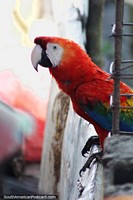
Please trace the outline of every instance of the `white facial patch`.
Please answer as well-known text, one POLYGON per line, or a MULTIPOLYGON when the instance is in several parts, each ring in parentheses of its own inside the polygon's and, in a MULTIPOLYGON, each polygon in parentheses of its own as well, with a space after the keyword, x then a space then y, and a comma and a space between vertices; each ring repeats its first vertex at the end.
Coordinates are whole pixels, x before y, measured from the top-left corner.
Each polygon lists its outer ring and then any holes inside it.
POLYGON ((47 47, 46 52, 46 53, 52 64, 52 67, 54 67, 58 66, 61 62, 62 57, 64 49, 63 51, 63 48, 61 46, 55 43, 48 43, 46 47, 47 47))

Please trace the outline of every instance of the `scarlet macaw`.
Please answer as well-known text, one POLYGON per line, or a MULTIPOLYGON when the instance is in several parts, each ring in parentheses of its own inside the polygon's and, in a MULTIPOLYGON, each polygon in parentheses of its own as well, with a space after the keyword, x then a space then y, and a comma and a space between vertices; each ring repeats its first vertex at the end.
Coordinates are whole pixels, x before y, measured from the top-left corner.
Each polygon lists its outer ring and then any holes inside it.
MULTIPOLYGON (((103 144, 105 139, 112 128, 112 113, 110 107, 110 97, 113 92, 113 85, 114 83, 112 79, 110 79, 110 75, 97 66, 91 59, 84 50, 82 50, 80 46, 74 42, 70 40, 56 37, 37 37, 34 42, 36 44, 32 52, 31 58, 33 66, 37 70, 39 65, 49 68, 50 72, 57 82, 60 89, 70 96, 75 112, 83 118, 89 122, 94 125, 95 129, 99 136, 101 146, 103 149, 103 144)), ((120 131, 133 131, 133 109, 124 108, 120 110, 120 131)), ((122 106, 133 106, 133 97, 127 96, 121 96, 120 101, 122 106)), ((120 93, 125 94, 133 94, 132 89, 124 83, 122 81, 120 84, 120 93)))

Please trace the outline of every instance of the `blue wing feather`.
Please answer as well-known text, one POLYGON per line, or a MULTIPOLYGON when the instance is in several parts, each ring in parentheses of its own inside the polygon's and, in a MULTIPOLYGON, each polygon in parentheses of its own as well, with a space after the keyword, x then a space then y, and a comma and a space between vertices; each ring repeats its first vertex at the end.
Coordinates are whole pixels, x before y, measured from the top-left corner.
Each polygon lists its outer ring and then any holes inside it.
MULTIPOLYGON (((113 130, 112 129, 112 114, 111 110, 105 107, 101 102, 98 102, 93 105, 93 106, 89 104, 85 106, 82 106, 82 107, 86 113, 91 118, 101 126, 105 129, 109 131, 113 130)), ((120 130, 123 131, 133 131, 133 111, 128 112, 126 111, 121 110, 120 115, 120 130)))
POLYGON ((87 106, 82 106, 82 107, 86 113, 91 118, 105 129, 109 131, 111 131, 112 127, 112 115, 111 110, 108 110, 104 105, 103 106, 101 102, 97 102, 99 103, 94 103, 96 104, 92 106, 91 104, 90 106, 90 102, 87 106))

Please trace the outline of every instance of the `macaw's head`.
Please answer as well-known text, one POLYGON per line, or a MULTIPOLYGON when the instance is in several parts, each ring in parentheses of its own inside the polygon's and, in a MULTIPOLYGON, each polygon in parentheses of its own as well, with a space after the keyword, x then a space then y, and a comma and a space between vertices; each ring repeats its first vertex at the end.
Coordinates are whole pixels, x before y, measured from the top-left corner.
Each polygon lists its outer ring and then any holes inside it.
POLYGON ((64 71, 69 70, 71 70, 74 66, 75 65, 76 66, 84 62, 87 56, 88 57, 86 53, 81 49, 81 47, 74 42, 70 40, 62 38, 56 37, 47 37, 43 36, 45 37, 39 37, 35 38, 34 43, 36 44, 32 52, 31 58, 33 66, 37 71, 38 69, 38 65, 42 65, 40 66, 45 67, 50 68, 50 70, 54 69, 63 69, 64 71))

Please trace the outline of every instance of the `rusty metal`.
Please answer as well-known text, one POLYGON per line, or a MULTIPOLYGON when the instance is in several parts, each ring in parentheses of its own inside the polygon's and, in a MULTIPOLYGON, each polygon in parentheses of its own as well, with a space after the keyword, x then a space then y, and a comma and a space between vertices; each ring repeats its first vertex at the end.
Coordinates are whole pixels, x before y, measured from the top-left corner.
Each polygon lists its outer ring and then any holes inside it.
POLYGON ((124 0, 118 0, 120 1, 116 1, 116 18, 115 25, 113 28, 113 35, 115 38, 115 54, 114 67, 113 72, 114 86, 113 98, 112 109, 112 134, 118 134, 119 132, 119 120, 120 116, 119 116, 120 98, 120 71, 121 67, 122 47, 122 42, 123 24, 123 20, 124 4, 124 0))

